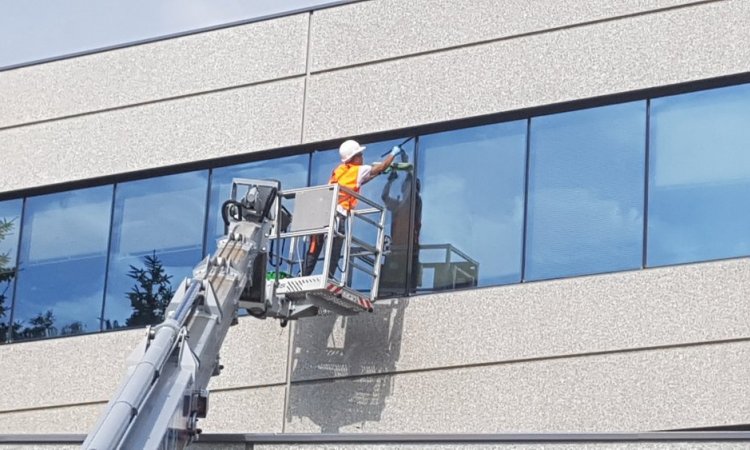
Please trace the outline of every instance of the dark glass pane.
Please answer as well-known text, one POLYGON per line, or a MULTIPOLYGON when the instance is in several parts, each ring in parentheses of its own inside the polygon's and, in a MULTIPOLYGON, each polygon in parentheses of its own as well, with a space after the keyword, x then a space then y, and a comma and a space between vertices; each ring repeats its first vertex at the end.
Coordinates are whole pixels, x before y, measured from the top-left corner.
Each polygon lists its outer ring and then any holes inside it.
POLYGON ((224 224, 221 215, 221 206, 229 197, 233 178, 264 179, 277 180, 281 182, 282 190, 306 187, 308 179, 308 172, 309 154, 294 156, 269 160, 252 162, 239 165, 214 169, 211 176, 211 188, 208 221, 206 252, 210 254, 216 250, 216 241, 223 233, 224 224))
MULTIPOLYGON (((0 202, 0 344, 5 342, 11 337, 9 332, 11 316, 11 311, 14 289, 14 281, 16 273, 16 259, 18 247, 18 241, 23 200, 21 199, 0 202)), ((16 332, 20 331, 21 325, 16 325, 16 332)))
POLYGON ((24 214, 16 298, 14 313, 14 321, 22 322, 21 338, 35 338, 98 331, 100 327, 107 250, 113 190, 112 186, 99 187, 28 198, 24 214))
POLYGON ((737 86, 656 99, 651 102, 651 128, 649 176, 648 265, 654 266, 750 255, 750 208, 746 207, 750 191, 750 85, 737 86))
POLYGON ((105 306, 105 329, 158 323, 163 319, 164 309, 183 278, 191 274, 192 269, 201 259, 208 176, 207 170, 117 184, 116 188, 112 240, 105 306))
POLYGON ((521 263, 524 196, 526 131, 526 121, 516 121, 429 135, 421 138, 418 163, 423 207, 420 239, 421 291, 428 291, 519 282, 521 277, 521 263))
POLYGON ((528 281, 639 268, 642 263, 643 211, 645 175, 645 134, 646 102, 635 102, 534 118, 531 122, 526 272, 525 276, 528 281))
MULTIPOLYGON (((385 259, 381 271, 381 281, 379 289, 379 297, 402 295, 407 291, 408 266, 409 262, 408 250, 410 238, 410 223, 412 219, 411 192, 415 184, 413 171, 401 170, 381 175, 364 185, 361 191, 362 195, 386 207, 386 235, 390 237, 391 245, 391 252, 385 259)), ((341 163, 337 148, 313 153, 311 168, 311 186, 327 184, 335 168, 341 163)), ((394 145, 401 144, 405 139, 398 139, 374 143, 367 143, 364 155, 365 164, 370 164, 385 159, 381 155, 389 151, 394 145)), ((358 221, 355 225, 355 235, 360 236, 369 241, 375 241, 376 229, 358 221)), ((399 163, 414 162, 414 139, 402 145, 406 153, 397 157, 395 161, 399 163)), ((363 290, 370 280, 364 273, 354 271, 354 286, 363 290)))

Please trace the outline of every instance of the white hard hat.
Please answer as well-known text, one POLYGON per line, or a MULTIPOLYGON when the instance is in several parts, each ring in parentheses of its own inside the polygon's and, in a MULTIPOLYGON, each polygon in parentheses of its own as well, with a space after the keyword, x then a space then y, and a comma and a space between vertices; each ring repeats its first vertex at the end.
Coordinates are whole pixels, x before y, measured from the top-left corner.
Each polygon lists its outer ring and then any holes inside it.
POLYGON ((360 145, 357 141, 353 140, 347 140, 340 145, 339 151, 341 162, 347 162, 352 159, 356 155, 362 153, 366 147, 360 145))

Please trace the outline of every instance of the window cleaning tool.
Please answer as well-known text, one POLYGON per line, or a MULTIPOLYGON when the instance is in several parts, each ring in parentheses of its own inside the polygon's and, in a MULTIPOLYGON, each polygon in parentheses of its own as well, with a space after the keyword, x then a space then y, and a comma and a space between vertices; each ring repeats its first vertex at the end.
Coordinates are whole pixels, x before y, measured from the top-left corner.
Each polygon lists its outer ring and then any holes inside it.
MULTIPOLYGON (((392 163, 383 173, 388 173, 400 171, 406 171, 408 172, 413 170, 413 164, 408 161, 408 155, 402 151, 401 156, 402 161, 392 163)), ((415 138, 412 136, 401 142, 397 147, 401 147, 413 139, 415 138)), ((390 153, 390 151, 388 151, 380 156, 384 157, 390 153)))
MULTIPOLYGON (((412 136, 403 141, 399 144, 397 145, 400 147, 404 145, 413 139, 414 139, 414 136, 412 136)), ((380 156, 383 157, 384 157, 390 153, 390 151, 387 151, 380 156)))

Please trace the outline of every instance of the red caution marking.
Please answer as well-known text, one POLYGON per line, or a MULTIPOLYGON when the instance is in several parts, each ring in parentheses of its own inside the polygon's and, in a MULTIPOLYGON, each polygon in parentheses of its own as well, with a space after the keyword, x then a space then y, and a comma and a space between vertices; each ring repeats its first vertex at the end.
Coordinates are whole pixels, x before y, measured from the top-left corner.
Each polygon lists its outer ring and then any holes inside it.
POLYGON ((325 289, 337 296, 339 296, 355 303, 362 308, 367 310, 368 312, 372 312, 374 310, 373 303, 369 299, 362 297, 358 296, 347 291, 344 291, 343 287, 333 284, 328 284, 325 289))

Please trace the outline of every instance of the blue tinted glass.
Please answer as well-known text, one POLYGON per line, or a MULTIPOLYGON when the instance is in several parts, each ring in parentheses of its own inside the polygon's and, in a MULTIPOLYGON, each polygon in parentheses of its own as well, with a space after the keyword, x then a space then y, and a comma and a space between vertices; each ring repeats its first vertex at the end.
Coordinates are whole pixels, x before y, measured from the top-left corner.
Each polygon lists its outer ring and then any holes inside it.
POLYGON ((116 188, 111 250, 105 304, 104 329, 159 323, 163 318, 164 309, 183 278, 189 275, 202 256, 203 228, 205 217, 208 171, 200 171, 118 184, 116 188))
POLYGON ((534 280, 639 268, 642 263, 643 210, 645 175, 645 138, 646 102, 635 102, 534 118, 531 122, 528 214, 527 235, 526 279, 534 280))
POLYGON ((24 214, 16 298, 14 313, 14 321, 22 322, 21 338, 35 338, 95 331, 99 331, 104 287, 104 281, 113 190, 112 186, 99 187, 28 198, 24 214))
POLYGON ((421 291, 519 282, 521 277, 521 264, 525 167, 526 121, 516 121, 430 135, 421 138, 418 162, 422 202, 420 243, 421 291))
POLYGON ((216 248, 216 241, 223 233, 224 226, 221 215, 221 205, 229 198, 233 178, 264 179, 277 180, 281 182, 282 190, 306 187, 308 179, 308 171, 309 155, 306 154, 269 160, 252 162, 244 164, 214 169, 211 176, 211 188, 208 221, 206 252, 213 253, 216 248))
MULTIPOLYGON (((385 257, 381 272, 381 281, 379 289, 379 298, 406 293, 409 262, 410 224, 412 215, 411 198, 415 181, 412 170, 399 170, 380 175, 363 186, 361 191, 362 195, 386 207, 386 235, 390 237, 391 245, 391 253, 385 257)), ((327 184, 335 168, 341 163, 338 149, 313 153, 311 167, 311 186, 327 184)), ((364 155, 365 165, 384 160, 383 154, 391 150, 393 146, 403 143, 405 139, 392 140, 365 144, 366 148, 364 155)), ((396 163, 413 163, 415 141, 413 139, 403 144, 404 153, 396 157, 396 163)), ((355 235, 374 242, 377 230, 362 223, 356 223, 355 235)), ((355 271, 354 276, 355 286, 361 289, 371 280, 361 273, 355 271)), ((415 286, 416 278, 411 285, 415 286)))
POLYGON ((654 266, 740 256, 750 254, 750 209, 745 208, 750 192, 750 85, 737 86, 652 100, 651 109, 648 240, 647 265, 654 266))
MULTIPOLYGON (((22 199, 0 202, 0 345, 11 337, 9 331, 16 270, 16 261, 21 213, 22 209, 22 199)), ((16 325, 16 332, 20 331, 21 325, 16 325)))

